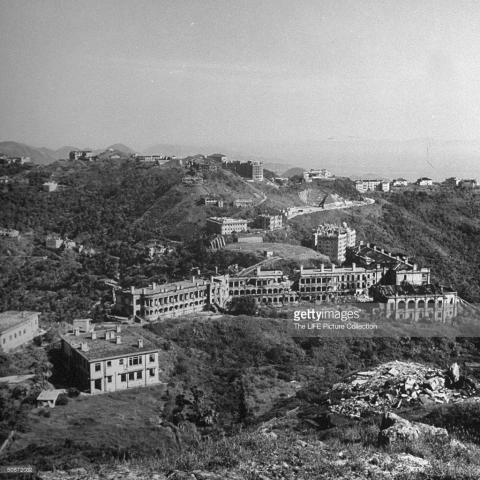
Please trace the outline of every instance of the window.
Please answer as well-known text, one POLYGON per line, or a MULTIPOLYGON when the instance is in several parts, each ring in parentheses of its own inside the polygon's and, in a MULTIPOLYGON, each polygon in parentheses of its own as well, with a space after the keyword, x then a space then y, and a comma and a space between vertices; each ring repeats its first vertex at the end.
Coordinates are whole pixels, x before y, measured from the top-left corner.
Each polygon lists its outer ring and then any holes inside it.
POLYGON ((95 366, 95 372, 97 372, 101 370, 101 365, 100 363, 96 363, 95 366))
POLYGON ((149 357, 149 362, 154 362, 155 360, 155 354, 150 354, 149 357))
POLYGON ((137 364, 142 363, 141 361, 141 357, 135 356, 133 357, 129 357, 129 364, 130 366, 135 365, 139 365, 137 364))
POLYGON ((24 329, 23 333, 26 334, 26 329, 24 329))
POLYGON ((122 374, 120 375, 121 381, 122 382, 126 382, 126 374, 122 374))
POLYGON ((128 375, 129 375, 129 380, 134 380, 134 372, 130 372, 128 375))
POLYGON ((124 359, 122 358, 120 359, 119 360, 119 365, 123 365, 124 363, 124 359))
POLYGON ((137 380, 140 379, 142 379, 142 371, 138 371, 137 374, 137 380))
POLYGON ((156 376, 155 375, 155 369, 151 368, 153 369, 149 369, 149 373, 150 377, 156 376))
POLYGON ((112 366, 112 362, 111 361, 107 361, 107 367, 111 367, 112 366))
POLYGON ((112 383, 112 376, 107 376, 107 383, 112 383))

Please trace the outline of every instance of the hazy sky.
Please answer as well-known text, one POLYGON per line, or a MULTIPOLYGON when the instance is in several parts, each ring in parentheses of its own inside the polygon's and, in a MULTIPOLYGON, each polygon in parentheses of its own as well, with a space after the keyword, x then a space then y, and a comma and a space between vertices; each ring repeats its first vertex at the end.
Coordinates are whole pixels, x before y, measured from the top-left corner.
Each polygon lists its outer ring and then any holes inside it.
POLYGON ((284 143, 297 144, 332 138, 358 137, 380 139, 405 139, 423 137, 458 139, 480 138, 480 2, 452 0, 331 0, 171 0, 29 0, 0 0, 0 140, 16 140, 39 146, 102 146, 119 141, 139 149, 157 143, 210 144, 252 146, 284 143))

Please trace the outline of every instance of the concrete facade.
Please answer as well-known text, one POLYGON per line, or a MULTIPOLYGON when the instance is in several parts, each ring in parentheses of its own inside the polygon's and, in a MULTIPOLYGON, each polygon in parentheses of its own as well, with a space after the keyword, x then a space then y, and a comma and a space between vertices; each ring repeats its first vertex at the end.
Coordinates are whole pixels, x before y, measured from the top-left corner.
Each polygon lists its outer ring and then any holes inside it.
POLYGON ((348 247, 354 247, 356 240, 356 231, 345 224, 341 226, 332 224, 323 224, 314 229, 313 234, 313 245, 315 249, 329 257, 331 261, 341 264, 346 260, 346 252, 348 247))
POLYGON ((228 235, 234 232, 242 232, 247 231, 247 220, 241 219, 236 219, 225 217, 211 217, 207 219, 206 226, 207 232, 217 234, 224 235, 228 235))
POLYGON ((33 338, 39 334, 39 312, 23 311, 6 311, 1 313, 0 314, 0 351, 4 352, 8 352, 26 343, 30 342, 33 338))

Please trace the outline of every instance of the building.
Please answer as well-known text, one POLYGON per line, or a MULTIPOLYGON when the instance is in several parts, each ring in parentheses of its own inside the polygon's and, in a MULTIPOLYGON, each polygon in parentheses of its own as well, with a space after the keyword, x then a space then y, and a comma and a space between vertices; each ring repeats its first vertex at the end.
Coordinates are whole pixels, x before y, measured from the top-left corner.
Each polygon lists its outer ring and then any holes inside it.
POLYGON ((64 240, 57 235, 53 234, 49 235, 47 235, 45 242, 46 248, 53 249, 55 250, 60 248, 63 244, 64 240))
POLYGON ((193 175, 195 176, 189 175, 185 175, 182 179, 182 183, 189 186, 199 185, 203 184, 203 179, 201 176, 193 175))
POLYGON ((142 329, 137 327, 122 327, 118 325, 114 328, 107 328, 81 333, 77 330, 61 336, 62 350, 72 377, 80 389, 85 390, 92 394, 96 394, 149 386, 160 383, 159 376, 159 348, 151 341, 142 335, 142 329))
POLYGON ((44 191, 50 192, 54 192, 57 191, 58 187, 59 186, 57 182, 53 181, 49 181, 51 182, 47 182, 43 183, 42 187, 44 191))
POLYGON ((430 178, 426 177, 422 177, 418 179, 417 178, 416 184, 420 186, 432 186, 433 184, 433 180, 430 178))
POLYGON ((416 285, 406 284, 404 285, 380 285, 373 288, 372 292, 374 300, 385 305, 384 311, 378 313, 384 313, 387 319, 400 320, 406 320, 410 322, 428 321, 431 322, 445 322, 452 319, 457 315, 458 307, 458 299, 457 292, 447 288, 430 284, 426 285, 416 285))
POLYGON ((209 155, 205 158, 213 160, 217 163, 220 164, 223 162, 227 162, 228 160, 227 156, 223 154, 219 153, 216 153, 209 155))
POLYGON ((453 187, 457 187, 458 186, 460 181, 462 181, 457 177, 448 177, 444 182, 445 185, 453 187))
POLYGON ((31 162, 31 158, 27 156, 14 157, 10 157, 6 155, 0 155, 0 164, 5 165, 23 165, 31 162))
POLYGON ((231 234, 235 232, 242 232, 247 231, 247 220, 243 219, 236 219, 225 217, 209 217, 206 224, 208 234, 211 233, 223 235, 227 235, 231 234))
POLYGON ((164 318, 200 312, 206 309, 211 305, 221 306, 224 301, 224 297, 216 297, 216 292, 221 291, 226 292, 227 277, 221 276, 215 276, 207 280, 193 278, 189 280, 164 284, 153 284, 143 288, 137 288, 133 287, 116 292, 116 311, 131 318, 138 317, 147 321, 154 321, 164 318), (222 290, 221 282, 225 283, 224 290, 222 290))
POLYGON ((148 155, 144 155, 134 154, 133 157, 136 160, 141 163, 161 165, 173 159, 174 158, 169 156, 156 154, 148 155))
POLYGON ((328 256, 332 262, 335 262, 341 264, 346 260, 346 255, 347 247, 354 247, 356 240, 356 231, 348 226, 345 223, 341 226, 330 224, 324 224, 317 227, 313 232, 313 247, 320 252, 328 256))
POLYGON ((327 180, 332 179, 335 177, 334 176, 331 172, 326 169, 311 169, 308 171, 304 171, 303 174, 303 178, 306 183, 310 183, 314 180, 327 180))
POLYGON ((256 221, 257 227, 264 230, 268 230, 273 231, 271 230, 281 229, 283 226, 283 217, 280 215, 272 215, 262 214, 256 217, 256 221))
POLYGON ((390 191, 390 183, 388 180, 376 179, 370 180, 359 180, 355 181, 355 187, 359 192, 364 193, 370 191, 381 191, 386 192, 390 191))
POLYGON ((0 351, 4 352, 8 352, 30 341, 40 333, 39 328, 39 312, 25 311, 7 311, 0 313, 0 351))
POLYGON ((217 206, 221 208, 224 206, 224 202, 223 199, 220 198, 215 196, 207 196, 202 198, 202 203, 205 205, 210 205, 217 206))
POLYGON ((259 266, 254 269, 250 268, 229 279, 229 293, 232 298, 247 296, 253 296, 259 304, 269 304, 279 306, 289 303, 297 302, 298 296, 296 292, 292 290, 292 283, 284 273, 280 270, 262 270, 259 266))
POLYGON ((296 285, 296 289, 298 292, 300 299, 310 301, 327 301, 352 300, 361 295, 368 295, 370 288, 380 282, 385 273, 385 269, 379 266, 375 266, 368 268, 357 266, 356 264, 346 267, 339 268, 332 264, 331 267, 326 267, 322 264, 320 268, 305 268, 301 265, 296 285))
POLYGON ((242 162, 238 161, 225 161, 222 163, 223 167, 230 170, 235 172, 242 177, 256 182, 260 182, 263 181, 263 162, 259 161, 254 161, 242 162))
POLYGON ((392 187, 404 187, 408 186, 408 182, 406 179, 402 178, 397 178, 392 181, 392 187))
POLYGON ((20 233, 18 230, 6 228, 0 228, 0 237, 4 237, 17 238, 19 237, 20 233))
POLYGON ((253 206, 253 199, 249 198, 238 198, 233 201, 233 206, 237 208, 244 208, 248 207, 253 206))
POLYGON ((459 181, 458 186, 461 188, 469 189, 474 188, 476 188, 478 185, 477 181, 474 179, 463 179, 459 181))
POLYGON ((375 265, 385 267, 385 273, 382 279, 382 283, 393 285, 400 285, 408 283, 417 286, 430 284, 431 280, 431 273, 429 268, 419 268, 417 264, 412 262, 408 257, 402 254, 396 254, 389 252, 383 248, 381 248, 372 243, 367 243, 360 241, 358 245, 347 249, 347 262, 356 264, 366 268, 370 268, 375 265))
POLYGON ((94 160, 96 157, 94 153, 92 151, 88 150, 75 150, 69 152, 69 159, 72 160, 94 160))

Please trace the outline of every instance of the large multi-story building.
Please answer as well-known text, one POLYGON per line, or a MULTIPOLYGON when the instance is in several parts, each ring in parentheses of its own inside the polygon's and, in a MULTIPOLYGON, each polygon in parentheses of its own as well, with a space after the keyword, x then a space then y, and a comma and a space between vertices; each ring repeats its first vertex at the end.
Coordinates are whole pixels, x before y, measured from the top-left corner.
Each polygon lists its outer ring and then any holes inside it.
POLYGON ((284 304, 295 302, 299 299, 296 292, 291 289, 293 282, 280 270, 263 270, 259 267, 252 269, 248 269, 229 279, 229 291, 230 297, 234 298, 244 296, 251 296, 255 298, 259 304, 271 304, 277 306, 284 304))
POLYGON ((347 261, 350 263, 354 262, 358 265, 369 268, 375 265, 382 265, 387 269, 382 282, 388 284, 399 285, 408 283, 414 285, 425 285, 430 284, 431 277, 429 268, 420 268, 406 256, 402 254, 394 254, 372 243, 366 243, 361 240, 357 246, 347 249, 347 261))
POLYGON ((390 181, 381 179, 371 179, 373 180, 367 179, 369 180, 357 180, 355 183, 355 187, 359 192, 364 193, 370 191, 381 191, 386 192, 390 191, 390 181))
POLYGON ((319 268, 305 268, 301 265, 295 288, 298 292, 299 296, 302 300, 313 301, 337 301, 341 299, 352 300, 361 295, 363 296, 368 295, 370 288, 380 282, 385 274, 385 267, 377 266, 370 268, 360 267, 354 264, 347 267, 336 267, 332 264, 329 268, 322 264, 319 268))
POLYGON ((259 161, 254 161, 242 162, 238 161, 225 161, 222 163, 223 167, 233 171, 242 177, 257 182, 263 181, 263 162, 259 161))
POLYGON ((195 279, 163 284, 153 284, 143 288, 134 288, 120 290, 115 293, 116 312, 132 318, 137 317, 147 321, 156 321, 164 318, 200 312, 213 305, 223 309, 226 299, 226 293, 228 289, 228 277, 222 276, 215 276, 208 279, 195 279))
POLYGON ((153 385, 160 383, 159 374, 159 348, 150 340, 142 334, 142 329, 137 327, 123 327, 118 325, 111 328, 102 328, 82 333, 77 329, 62 336, 62 349, 67 361, 67 365, 71 373, 71 377, 80 389, 88 391, 92 394, 97 394, 153 385))
POLYGON ((39 324, 38 320, 40 313, 38 312, 26 311, 6 311, 1 313, 0 314, 0 351, 8 352, 30 341, 39 334, 39 324))
POLYGON ((426 321, 433 322, 445 322, 452 319, 457 315, 458 307, 458 299, 457 292, 448 288, 437 286, 431 284, 425 285, 417 285, 406 284, 402 285, 379 285, 372 288, 372 292, 374 300, 384 305, 384 309, 379 313, 385 315, 387 319, 402 320, 406 320, 410 322, 426 321))
POLYGON ((262 214, 257 216, 256 221, 257 227, 266 230, 275 230, 283 228, 283 217, 280 215, 272 215, 262 214))
POLYGON ((207 232, 211 233, 223 235, 228 235, 234 232, 242 232, 247 231, 247 220, 243 219, 235 219, 227 217, 209 217, 206 222, 207 232))
POLYGON ((303 174, 303 178, 306 183, 310 183, 314 180, 321 179, 325 180, 326 179, 332 179, 335 177, 334 176, 331 172, 326 169, 311 169, 308 171, 304 171, 303 174))
POLYGON ((332 262, 343 263, 346 259, 346 252, 348 247, 354 247, 356 240, 356 231, 352 228, 348 227, 345 223, 342 226, 330 224, 324 224, 317 227, 313 232, 313 245, 315 249, 329 257, 332 262))

